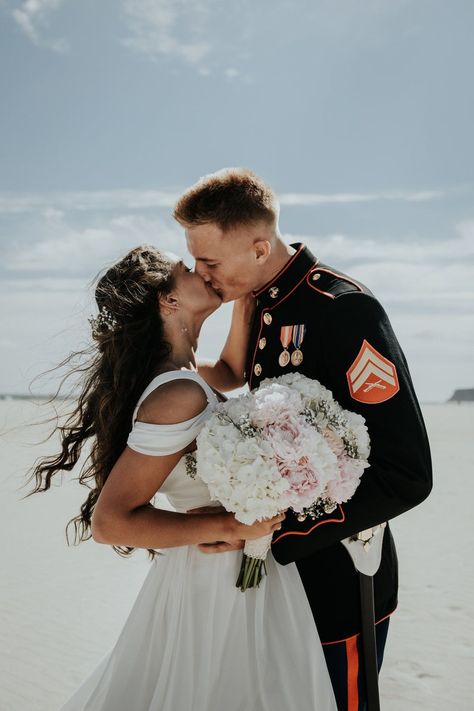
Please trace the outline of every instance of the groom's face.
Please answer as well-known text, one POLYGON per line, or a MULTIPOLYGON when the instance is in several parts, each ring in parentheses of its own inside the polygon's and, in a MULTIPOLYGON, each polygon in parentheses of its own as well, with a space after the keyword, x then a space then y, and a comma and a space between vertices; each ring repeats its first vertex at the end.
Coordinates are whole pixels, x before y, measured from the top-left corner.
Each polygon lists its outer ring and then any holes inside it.
POLYGON ((211 286, 224 302, 235 300, 257 288, 261 282, 262 272, 266 259, 262 245, 271 241, 272 229, 267 223, 258 222, 239 226, 225 232, 215 223, 186 227, 185 231, 188 249, 195 261, 195 269, 211 286))

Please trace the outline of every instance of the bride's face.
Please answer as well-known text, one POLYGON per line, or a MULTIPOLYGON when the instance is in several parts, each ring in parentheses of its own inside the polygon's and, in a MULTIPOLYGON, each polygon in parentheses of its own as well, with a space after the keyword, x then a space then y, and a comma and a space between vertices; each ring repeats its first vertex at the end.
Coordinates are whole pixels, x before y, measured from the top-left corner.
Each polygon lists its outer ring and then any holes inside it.
POLYGON ((175 266, 174 271, 175 283, 173 292, 180 310, 184 313, 194 316, 209 315, 221 305, 222 301, 220 297, 212 287, 198 274, 185 265, 183 261, 178 261, 175 266))

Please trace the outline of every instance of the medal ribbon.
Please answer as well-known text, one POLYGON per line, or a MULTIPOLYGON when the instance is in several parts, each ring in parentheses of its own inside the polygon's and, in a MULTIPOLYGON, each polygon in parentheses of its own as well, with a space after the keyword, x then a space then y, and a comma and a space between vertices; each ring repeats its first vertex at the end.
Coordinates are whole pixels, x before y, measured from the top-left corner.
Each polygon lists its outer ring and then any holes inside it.
POLYGON ((305 324, 302 324, 293 326, 292 339, 294 345, 296 349, 299 349, 304 339, 306 328, 305 324))
POLYGON ((292 334, 294 327, 290 325, 291 326, 285 326, 281 327, 280 334, 280 340, 282 345, 285 350, 287 349, 292 339, 292 334))

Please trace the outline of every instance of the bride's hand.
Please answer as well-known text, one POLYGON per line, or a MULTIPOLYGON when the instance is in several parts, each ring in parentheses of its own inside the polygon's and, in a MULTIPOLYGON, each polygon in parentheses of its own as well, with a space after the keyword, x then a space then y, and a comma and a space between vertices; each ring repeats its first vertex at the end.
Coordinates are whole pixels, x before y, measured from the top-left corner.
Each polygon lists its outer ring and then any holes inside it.
POLYGON ((234 518, 234 529, 232 533, 233 536, 247 540, 251 540, 271 534, 275 531, 281 529, 281 525, 286 515, 284 511, 271 518, 262 520, 250 525, 246 525, 241 523, 234 518))
POLYGON ((232 542, 230 541, 225 542, 223 541, 219 541, 210 543, 198 544, 198 547, 201 552, 210 554, 211 553, 220 553, 243 549, 245 542, 244 540, 236 540, 232 542))
MULTIPOLYGON (((236 540, 216 541, 196 545, 200 551, 208 554, 228 552, 234 550, 238 550, 244 548, 245 541, 241 539, 234 539, 236 540)), ((193 509, 187 510, 187 514, 219 514, 226 513, 225 508, 219 505, 217 506, 204 506, 193 509)), ((228 516, 233 518, 233 514, 227 514, 228 516)))
MULTIPOLYGON (((228 513, 229 535, 225 537, 225 540, 199 544, 198 547, 203 553, 216 553, 242 549, 246 540, 254 539, 271 534, 276 530, 281 529, 281 523, 285 517, 285 511, 273 517, 250 525, 243 524, 236 520, 234 514, 228 513)), ((189 514, 198 514, 219 513, 226 512, 224 508, 220 506, 210 507, 206 506, 186 511, 189 514)))
POLYGON ((273 533, 273 531, 281 529, 281 523, 285 517, 285 513, 282 513, 270 519, 266 519, 260 522, 257 522, 251 525, 246 525, 238 522, 233 514, 229 514, 234 518, 234 527, 235 535, 241 538, 231 539, 198 545, 199 550, 205 553, 219 553, 242 549, 246 540, 258 538, 273 533))
MULTIPOLYGON (((225 536, 225 542, 234 543, 238 540, 249 540, 259 538, 270 534, 277 530, 281 530, 281 522, 285 519, 286 513, 282 512, 271 518, 262 520, 250 525, 244 524, 238 521, 233 513, 227 513, 227 520, 226 525, 229 534, 225 536)), ((194 509, 188 510, 187 514, 222 514, 226 510, 221 506, 205 506, 194 509)))

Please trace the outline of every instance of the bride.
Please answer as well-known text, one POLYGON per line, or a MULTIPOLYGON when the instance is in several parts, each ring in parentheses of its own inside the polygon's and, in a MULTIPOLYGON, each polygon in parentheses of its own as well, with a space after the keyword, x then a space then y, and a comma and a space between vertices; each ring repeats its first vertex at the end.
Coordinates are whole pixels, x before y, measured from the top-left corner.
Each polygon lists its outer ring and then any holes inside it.
MULTIPOLYGON (((76 466, 84 444, 90 439, 90 453, 79 476, 91 490, 74 522, 77 540, 92 538, 126 556, 136 548, 148 549, 153 563, 114 647, 106 654, 88 678, 63 705, 61 711, 271 711, 336 711, 336 704, 313 617, 295 564, 280 566, 268 555, 267 573, 259 587, 242 593, 235 585, 240 566, 242 543, 279 529, 285 514, 246 526, 211 500, 206 485, 187 474, 183 456, 194 449, 197 434, 219 400, 224 399, 196 373, 195 351, 202 322, 221 305, 220 298, 197 273, 151 247, 137 247, 109 269, 97 284, 95 295, 99 313, 92 321, 93 359, 81 368, 82 388, 74 412, 60 429, 61 453, 40 461, 32 472, 37 482, 32 493, 49 489, 53 475, 76 466), (157 491, 166 495, 175 511, 156 509, 151 502, 157 491), (205 545, 217 541, 228 544, 228 550, 220 555, 205 555, 205 545)), ((235 305, 231 333, 225 347, 229 366, 238 373, 243 367, 250 303, 245 300, 235 305)))

